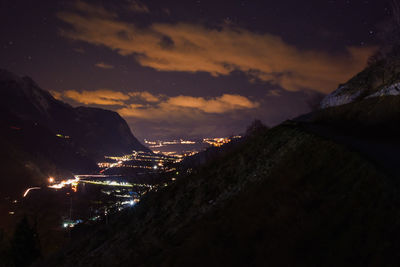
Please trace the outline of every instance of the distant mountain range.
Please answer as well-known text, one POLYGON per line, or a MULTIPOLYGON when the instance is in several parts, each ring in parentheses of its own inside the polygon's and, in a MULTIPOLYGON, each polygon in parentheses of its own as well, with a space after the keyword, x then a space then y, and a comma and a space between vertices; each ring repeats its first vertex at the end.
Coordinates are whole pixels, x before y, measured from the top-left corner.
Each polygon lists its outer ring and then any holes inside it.
POLYGON ((98 108, 80 107, 75 108, 54 98, 50 93, 42 89, 29 77, 20 77, 5 70, 0 70, 0 143, 2 147, 0 152, 1 166, 3 175, 0 180, 0 193, 7 194, 11 192, 19 192, 23 188, 42 183, 50 175, 67 175, 78 172, 92 172, 97 170, 96 161, 102 159, 106 155, 120 155, 129 153, 133 150, 150 151, 135 138, 126 122, 115 112, 98 108))

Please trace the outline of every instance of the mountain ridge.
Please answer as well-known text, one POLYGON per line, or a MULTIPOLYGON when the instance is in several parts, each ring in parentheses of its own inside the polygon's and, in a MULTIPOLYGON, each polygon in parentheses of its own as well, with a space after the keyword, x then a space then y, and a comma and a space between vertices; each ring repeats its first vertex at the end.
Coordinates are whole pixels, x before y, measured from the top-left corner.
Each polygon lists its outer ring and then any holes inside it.
POLYGON ((0 69, 0 106, 1 114, 0 119, 1 137, 4 148, 0 154, 4 168, 7 172, 8 178, 3 178, 1 182, 5 187, 0 191, 7 195, 7 187, 14 188, 9 192, 20 192, 26 187, 39 185, 38 181, 45 182, 48 176, 53 175, 64 177, 77 172, 96 172, 98 167, 95 163, 107 156, 112 156, 128 154, 134 150, 151 151, 134 137, 127 123, 118 113, 99 108, 83 107, 74 107, 56 99, 48 92, 42 89, 29 77, 20 77, 10 72, 0 69))

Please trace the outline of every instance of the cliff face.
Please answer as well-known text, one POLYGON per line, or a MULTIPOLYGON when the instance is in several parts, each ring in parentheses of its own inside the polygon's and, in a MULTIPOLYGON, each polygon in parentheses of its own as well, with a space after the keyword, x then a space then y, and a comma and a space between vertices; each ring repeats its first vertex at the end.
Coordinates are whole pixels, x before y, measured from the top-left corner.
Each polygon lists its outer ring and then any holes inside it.
POLYGON ((361 72, 344 84, 340 85, 337 90, 325 97, 321 103, 321 108, 325 108, 347 104, 364 99, 385 96, 389 96, 400 95, 400 47, 395 47, 393 51, 373 62, 361 72))
POLYGON ((123 118, 118 113, 106 110, 96 108, 80 107, 74 108, 75 116, 73 123, 64 128, 64 132, 67 134, 71 133, 72 139, 75 135, 79 143, 79 145, 91 152, 102 156, 107 155, 120 155, 132 153, 132 150, 143 151, 151 151, 139 142, 132 134, 129 127, 123 118))
POLYGON ((18 191, 31 185, 37 185, 50 175, 70 175, 71 173, 93 171, 97 169, 95 162, 107 155, 120 155, 130 153, 134 150, 150 151, 141 144, 132 134, 126 122, 115 112, 96 108, 80 107, 74 108, 67 104, 55 99, 51 94, 41 88, 31 79, 26 77, 21 78, 5 70, 0 70, 0 126, 1 130, 0 134, 2 146, 0 154, 3 169, 7 175, 2 179, 1 183, 7 185, 0 192, 10 192, 8 188, 13 188, 18 191))
POLYGON ((322 100, 321 104, 321 108, 325 108, 343 105, 354 102, 359 100, 377 97, 388 96, 393 96, 400 95, 400 83, 397 82, 392 84, 374 89, 375 90, 367 90, 361 89, 355 90, 348 85, 343 85, 327 96, 322 100))

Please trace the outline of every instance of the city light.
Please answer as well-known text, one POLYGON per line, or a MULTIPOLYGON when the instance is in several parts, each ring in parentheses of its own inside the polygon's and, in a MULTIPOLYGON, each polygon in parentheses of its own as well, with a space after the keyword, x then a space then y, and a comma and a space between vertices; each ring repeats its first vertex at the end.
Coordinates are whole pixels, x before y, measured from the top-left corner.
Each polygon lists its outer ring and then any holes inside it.
MULTIPOLYGON (((139 151, 132 151, 131 154, 120 156, 105 156, 104 162, 96 163, 101 169, 99 174, 75 175, 70 178, 63 178, 50 176, 47 178, 48 188, 59 190, 64 188, 69 189, 61 192, 67 196, 71 196, 79 190, 79 185, 87 184, 99 186, 102 186, 101 193, 117 198, 113 203, 97 202, 105 209, 96 208, 97 215, 90 217, 89 220, 96 220, 115 211, 120 211, 126 208, 133 207, 139 202, 141 197, 151 191, 156 191, 169 185, 169 183, 152 184, 144 183, 135 183, 120 175, 108 175, 105 171, 114 168, 131 168, 139 170, 148 170, 142 173, 176 172, 176 169, 173 164, 181 161, 185 156, 197 153, 197 151, 186 151, 182 154, 178 155, 167 153, 158 153, 139 151)), ((71 228, 83 220, 70 220, 64 220, 60 226, 66 229, 71 228)), ((181 140, 161 143, 162 145, 169 144, 193 144, 196 142, 179 139, 181 140)), ((39 187, 33 187, 28 189, 24 192, 23 197, 27 196, 31 190, 42 189, 39 187)), ((172 177, 170 181, 175 181, 176 177, 172 177)))
POLYGON ((54 184, 47 186, 50 188, 56 189, 60 189, 66 187, 68 185, 76 186, 79 182, 79 177, 75 176, 74 179, 62 180, 62 181, 58 183, 54 183, 54 184))

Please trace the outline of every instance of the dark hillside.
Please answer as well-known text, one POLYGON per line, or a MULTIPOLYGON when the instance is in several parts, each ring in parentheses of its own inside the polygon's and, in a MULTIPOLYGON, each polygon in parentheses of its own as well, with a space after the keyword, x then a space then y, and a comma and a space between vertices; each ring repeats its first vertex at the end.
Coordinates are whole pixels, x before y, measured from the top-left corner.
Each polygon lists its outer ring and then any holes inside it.
POLYGON ((400 187, 395 177, 385 174, 379 165, 375 165, 355 151, 305 130, 296 123, 287 123, 270 130, 261 130, 241 143, 232 151, 200 168, 195 174, 182 177, 173 185, 161 191, 150 194, 134 209, 117 217, 108 225, 100 225, 47 262, 47 266, 125 266, 134 264, 138 266, 298 266, 389 266, 398 261, 400 214, 397 208, 399 204, 398 194, 400 187))

